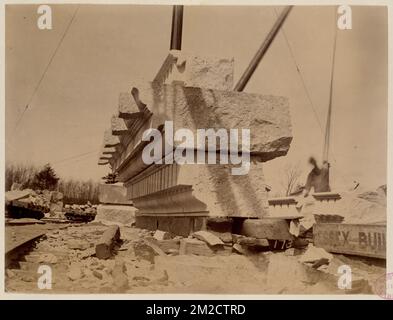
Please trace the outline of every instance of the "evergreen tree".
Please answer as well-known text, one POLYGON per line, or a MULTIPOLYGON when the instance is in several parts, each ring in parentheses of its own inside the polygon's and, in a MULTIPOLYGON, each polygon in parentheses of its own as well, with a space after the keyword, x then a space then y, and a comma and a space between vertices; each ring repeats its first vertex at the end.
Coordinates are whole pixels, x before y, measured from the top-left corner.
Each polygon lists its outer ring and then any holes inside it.
POLYGON ((59 180, 50 164, 49 163, 44 166, 44 168, 37 173, 34 178, 34 182, 33 185, 35 189, 48 190, 54 190, 56 187, 59 180))
POLYGON ((105 181, 105 184, 113 184, 118 182, 117 179, 117 174, 115 173, 109 173, 105 176, 101 178, 105 181))

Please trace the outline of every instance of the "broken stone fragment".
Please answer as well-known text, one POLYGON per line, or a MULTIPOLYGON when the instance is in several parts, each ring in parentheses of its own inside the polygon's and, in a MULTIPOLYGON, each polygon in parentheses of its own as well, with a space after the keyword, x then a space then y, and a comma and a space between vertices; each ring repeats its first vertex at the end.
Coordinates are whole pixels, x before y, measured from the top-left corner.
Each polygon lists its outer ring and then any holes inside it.
POLYGON ((304 286, 324 282, 328 277, 324 272, 314 269, 298 261, 297 257, 284 255, 286 253, 274 253, 269 256, 269 261, 267 273, 267 285, 271 291, 275 293, 282 292, 299 292, 304 286))
POLYGON ((155 243, 167 254, 171 254, 180 252, 179 251, 180 243, 180 239, 175 239, 161 240, 157 240, 154 238, 149 241, 151 242, 155 241, 155 243))
POLYGON ((22 281, 29 282, 34 282, 36 281, 33 276, 27 275, 23 275, 21 278, 22 281))
POLYGON ((112 254, 112 252, 113 248, 116 243, 116 242, 120 240, 120 230, 119 226, 115 225, 108 227, 106 231, 105 231, 96 245, 95 248, 96 257, 100 259, 105 259, 109 258, 112 254))
POLYGON ((303 263, 311 263, 314 268, 318 268, 320 266, 324 264, 329 264, 329 262, 333 259, 333 255, 329 253, 324 249, 322 248, 318 248, 311 244, 309 244, 304 254, 300 257, 299 261, 303 263))
POLYGON ((169 255, 178 255, 179 253, 179 249, 168 249, 166 253, 169 255))
POLYGON ((58 260, 56 256, 54 254, 50 253, 46 253, 41 255, 40 254, 39 261, 37 262, 44 263, 56 264, 58 260))
POLYGON ((118 260, 117 259, 115 265, 113 268, 112 273, 113 283, 116 290, 116 291, 121 292, 126 291, 129 287, 128 278, 126 272, 126 267, 124 261, 118 260))
POLYGON ((195 238, 205 242, 210 246, 214 247, 215 246, 225 245, 224 244, 224 243, 220 238, 209 232, 205 231, 196 231, 198 232, 194 232, 192 236, 195 238))
POLYGON ((96 248, 93 247, 89 248, 83 251, 82 252, 79 256, 81 259, 85 259, 95 255, 95 249, 96 248))
POLYGON ((302 252, 302 250, 295 248, 290 248, 286 250, 285 251, 285 255, 289 256, 293 256, 300 255, 302 252))
POLYGON ((6 202, 10 202, 16 200, 17 200, 29 197, 31 193, 29 189, 24 189, 26 190, 19 190, 7 191, 5 194, 5 198, 6 202))
POLYGON ((149 239, 143 239, 143 242, 147 245, 151 247, 157 255, 165 256, 166 255, 164 251, 157 245, 153 242, 148 240, 149 239))
POLYGON ((134 275, 133 280, 138 281, 150 281, 150 279, 144 276, 135 276, 134 275))
POLYGON ((237 243, 235 243, 232 248, 233 248, 233 250, 237 253, 244 255, 250 255, 251 253, 249 249, 247 247, 237 243))
POLYGON ((251 237, 240 237, 237 241, 238 244, 246 246, 265 247, 269 247, 269 243, 267 239, 259 239, 251 237))
POLYGON ((212 233, 221 239, 224 243, 225 244, 231 244, 232 242, 232 234, 229 232, 217 232, 211 231, 212 233))
POLYGON ((213 256, 215 252, 212 247, 210 247, 203 241, 196 239, 191 238, 181 239, 180 244, 179 255, 189 255, 189 254, 205 256, 213 256))
POLYGON ((103 278, 102 272, 101 274, 99 271, 95 270, 93 270, 92 274, 97 278, 100 280, 104 279, 103 278))
POLYGON ((298 219, 294 219, 290 221, 289 232, 291 234, 296 237, 298 237, 300 233, 301 227, 300 223, 298 219))
POLYGON ((139 241, 135 243, 134 242, 133 248, 135 256, 139 259, 145 260, 151 263, 152 264, 154 264, 154 257, 159 254, 149 245, 145 242, 143 241, 139 241))
POLYGON ((168 240, 172 238, 171 234, 168 232, 162 231, 160 230, 156 230, 153 237, 157 240, 160 241, 164 240, 168 240))
POLYGON ((89 248, 89 244, 87 242, 79 240, 71 239, 70 239, 67 244, 67 245, 69 249, 80 250, 84 250, 88 248, 89 248))
POLYGON ((83 266, 79 263, 73 262, 75 263, 71 263, 67 275, 70 280, 75 281, 81 279, 83 276, 82 267, 83 266))
POLYGON ((314 216, 311 215, 309 218, 303 219, 300 222, 300 235, 304 235, 313 228, 313 226, 315 222, 314 216))
POLYGON ((292 241, 292 245, 294 248, 301 249, 307 247, 310 242, 306 239, 302 238, 296 238, 292 241))

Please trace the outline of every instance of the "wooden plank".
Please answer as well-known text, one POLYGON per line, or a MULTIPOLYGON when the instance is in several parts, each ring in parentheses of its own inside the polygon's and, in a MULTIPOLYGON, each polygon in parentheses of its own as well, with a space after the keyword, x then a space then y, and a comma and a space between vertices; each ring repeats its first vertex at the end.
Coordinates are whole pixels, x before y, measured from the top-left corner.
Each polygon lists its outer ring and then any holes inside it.
POLYGON ((379 258, 386 259, 386 225, 347 224, 343 223, 318 223, 314 225, 314 243, 316 247, 321 247, 330 252, 379 258))

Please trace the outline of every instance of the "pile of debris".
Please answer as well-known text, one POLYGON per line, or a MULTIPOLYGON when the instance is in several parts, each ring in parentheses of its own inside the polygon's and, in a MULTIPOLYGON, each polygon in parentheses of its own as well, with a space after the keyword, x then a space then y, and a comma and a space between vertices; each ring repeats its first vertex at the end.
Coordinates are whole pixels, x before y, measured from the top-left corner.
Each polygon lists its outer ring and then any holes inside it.
POLYGON ((5 195, 6 215, 11 218, 33 218, 40 219, 46 216, 53 216, 63 211, 63 194, 58 191, 43 190, 23 189, 20 184, 14 183, 11 188, 11 190, 6 192, 5 195))
POLYGON ((37 291, 37 263, 44 262, 51 265, 54 279, 53 288, 54 292, 125 293, 191 293, 300 294, 332 294, 375 293, 377 280, 386 273, 386 267, 381 259, 370 260, 330 253, 305 241, 301 244, 295 241, 286 243, 236 234, 224 229, 212 231, 213 226, 210 220, 206 230, 193 232, 188 238, 160 230, 155 231, 126 226, 105 226, 100 223, 74 224, 64 228, 48 232, 45 239, 37 244, 35 248, 25 257, 26 261, 20 262, 21 268, 6 269, 6 288, 11 291, 37 291), (338 287, 338 281, 342 274, 341 269, 343 265, 352 269, 352 285, 344 288, 338 287))
POLYGON ((76 204, 66 204, 64 208, 65 214, 66 219, 73 221, 84 222, 88 222, 93 221, 97 213, 97 205, 92 205, 88 200, 87 204, 82 205, 76 204))
POLYGON ((35 191, 31 189, 25 189, 23 190, 12 190, 5 193, 6 216, 13 218, 20 218, 25 217, 36 218, 40 219, 40 218, 44 217, 44 213, 50 212, 51 196, 51 192, 47 190, 39 190, 35 191))

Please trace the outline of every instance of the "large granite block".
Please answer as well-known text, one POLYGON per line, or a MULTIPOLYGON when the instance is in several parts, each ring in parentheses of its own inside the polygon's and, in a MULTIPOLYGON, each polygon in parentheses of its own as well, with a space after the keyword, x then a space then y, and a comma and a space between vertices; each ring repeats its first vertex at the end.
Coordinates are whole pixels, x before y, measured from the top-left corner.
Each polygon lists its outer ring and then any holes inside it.
POLYGON ((113 224, 122 225, 130 225, 135 222, 135 216, 136 208, 130 205, 101 205, 103 204, 97 206, 97 213, 95 217, 94 221, 102 223, 106 225, 115 225, 113 224))
POLYGON ((170 214, 174 215, 178 214, 243 217, 263 217, 268 211, 267 194, 262 167, 262 163, 252 163, 248 174, 235 176, 231 174, 232 165, 185 164, 159 165, 151 166, 136 177, 125 183, 128 194, 128 198, 132 199, 141 214, 170 214))
MULTIPOLYGON (((268 95, 253 94, 242 92, 215 90, 192 87, 185 87, 179 84, 158 86, 153 83, 146 83, 133 87, 134 97, 137 104, 144 106, 153 114, 149 123, 151 128, 158 128, 164 125, 165 121, 173 121, 173 131, 185 128, 191 130, 196 138, 198 129, 224 129, 229 133, 229 129, 250 129, 250 153, 262 155, 264 162, 276 157, 286 155, 292 140, 288 98, 268 95)), ((238 150, 242 149, 241 140, 239 140, 238 150)), ((174 142, 175 147, 181 142, 174 142)))
POLYGON ((132 201, 128 199, 127 198, 127 191, 123 184, 100 184, 99 187, 99 202, 105 204, 126 204, 132 205, 132 201))

